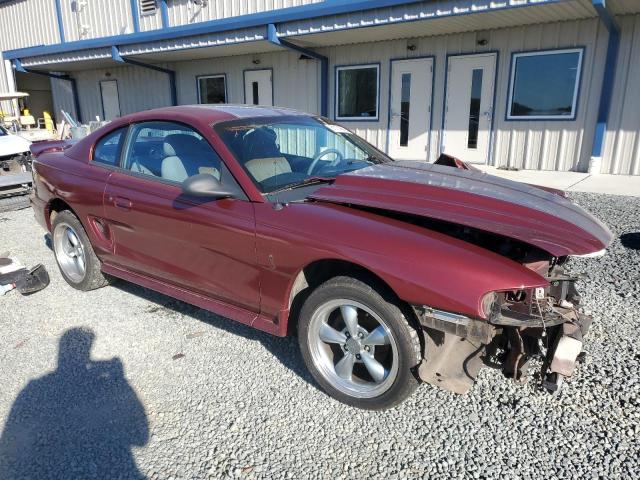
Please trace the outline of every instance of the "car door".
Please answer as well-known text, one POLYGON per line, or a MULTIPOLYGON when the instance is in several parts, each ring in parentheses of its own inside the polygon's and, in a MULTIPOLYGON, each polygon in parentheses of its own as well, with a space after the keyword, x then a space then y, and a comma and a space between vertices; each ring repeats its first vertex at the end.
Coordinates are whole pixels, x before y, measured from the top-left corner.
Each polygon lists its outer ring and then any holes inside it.
POLYGON ((178 123, 161 121, 132 124, 122 152, 120 167, 109 177, 104 196, 104 214, 111 232, 113 248, 113 263, 122 268, 158 279, 257 312, 259 308, 259 274, 256 261, 254 207, 246 198, 221 159, 201 134, 188 126, 178 123), (210 173, 238 193, 235 197, 215 200, 190 197, 182 193, 181 181, 196 173, 210 173))

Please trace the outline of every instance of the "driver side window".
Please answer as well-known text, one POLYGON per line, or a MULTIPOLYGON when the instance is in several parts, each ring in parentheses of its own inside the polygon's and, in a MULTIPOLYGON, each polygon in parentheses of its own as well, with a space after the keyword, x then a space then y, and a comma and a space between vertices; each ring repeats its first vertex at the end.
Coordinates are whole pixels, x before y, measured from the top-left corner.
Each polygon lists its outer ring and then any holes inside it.
POLYGON ((125 153, 124 169, 137 173, 173 182, 181 183, 189 177, 201 173, 208 173, 220 180, 223 164, 220 158, 210 145, 198 132, 183 124, 163 121, 141 122, 132 126, 125 153))

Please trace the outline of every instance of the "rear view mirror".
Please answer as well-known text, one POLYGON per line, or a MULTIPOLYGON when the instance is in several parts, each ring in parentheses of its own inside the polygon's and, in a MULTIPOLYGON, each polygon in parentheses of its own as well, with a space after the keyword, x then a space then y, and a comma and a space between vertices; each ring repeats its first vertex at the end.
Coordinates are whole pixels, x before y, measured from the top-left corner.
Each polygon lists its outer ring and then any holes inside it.
POLYGON ((198 197, 207 197, 217 199, 233 197, 234 193, 230 190, 224 187, 220 181, 210 174, 197 174, 186 179, 182 184, 182 191, 188 195, 198 197))

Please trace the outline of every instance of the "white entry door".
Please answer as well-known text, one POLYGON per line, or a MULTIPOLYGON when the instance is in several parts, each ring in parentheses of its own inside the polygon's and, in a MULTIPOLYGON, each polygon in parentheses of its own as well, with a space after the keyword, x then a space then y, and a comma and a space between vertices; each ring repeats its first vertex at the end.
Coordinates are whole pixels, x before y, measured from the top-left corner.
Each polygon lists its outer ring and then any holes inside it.
POLYGON ((260 105, 273 106, 272 73, 272 69, 265 69, 261 70, 249 70, 244 72, 245 92, 245 103, 252 105, 260 105))
POLYGON ((493 99, 496 63, 496 53, 471 55, 449 57, 448 65, 445 106, 445 117, 443 137, 443 152, 471 163, 487 163, 489 154, 491 129, 493 113, 493 99))
POLYGON ((398 160, 426 160, 429 140, 432 90, 433 60, 428 58, 392 61, 391 72, 391 99, 389 139, 389 145, 388 152, 391 157, 398 160))
POLYGON ((100 85, 104 120, 110 121, 120 116, 121 114, 119 102, 119 98, 117 81, 113 80, 100 81, 100 85))

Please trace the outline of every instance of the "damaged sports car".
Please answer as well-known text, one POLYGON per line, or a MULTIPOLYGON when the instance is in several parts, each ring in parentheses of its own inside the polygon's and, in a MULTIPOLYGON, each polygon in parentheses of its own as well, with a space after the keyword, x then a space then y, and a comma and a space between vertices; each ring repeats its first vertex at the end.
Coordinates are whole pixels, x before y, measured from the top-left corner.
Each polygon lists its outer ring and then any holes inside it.
POLYGON ((182 106, 148 111, 120 118, 71 146, 58 142, 34 151, 32 202, 37 220, 51 235, 55 256, 64 280, 79 290, 91 290, 122 278, 278 336, 297 334, 304 362, 319 385, 334 398, 359 408, 382 409, 401 403, 423 381, 461 394, 470 389, 483 365, 501 370, 507 378, 524 382, 532 362, 541 368, 536 377, 542 386, 553 391, 574 372, 591 319, 581 311, 575 276, 568 267, 571 256, 601 256, 613 238, 608 228, 559 192, 505 180, 477 171, 458 160, 443 156, 436 164, 395 161, 344 128, 325 119, 281 108, 224 105, 220 106, 182 106))

